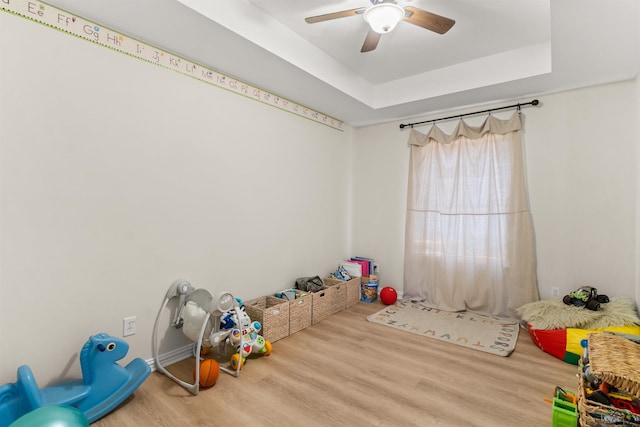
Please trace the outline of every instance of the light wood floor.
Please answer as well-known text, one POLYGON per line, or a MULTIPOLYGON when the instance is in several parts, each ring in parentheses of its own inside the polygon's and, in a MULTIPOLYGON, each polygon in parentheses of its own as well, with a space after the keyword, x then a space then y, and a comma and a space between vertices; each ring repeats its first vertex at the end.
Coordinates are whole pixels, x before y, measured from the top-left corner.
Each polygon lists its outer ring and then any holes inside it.
MULTIPOLYGON (((501 357, 403 332, 367 321, 366 316, 384 308, 379 302, 370 304, 360 302, 320 323, 274 343, 272 354, 267 357, 249 358, 238 378, 222 373, 216 385, 194 396, 162 374, 153 373, 121 407, 93 425, 97 427, 158 426, 302 426, 485 426, 506 427, 551 426, 551 405, 542 399, 551 396, 556 385, 575 392, 577 367, 565 363, 545 353, 533 344, 527 332, 521 329, 515 352, 508 357, 501 357)), ((170 367, 190 381, 193 368, 193 358, 170 367)))

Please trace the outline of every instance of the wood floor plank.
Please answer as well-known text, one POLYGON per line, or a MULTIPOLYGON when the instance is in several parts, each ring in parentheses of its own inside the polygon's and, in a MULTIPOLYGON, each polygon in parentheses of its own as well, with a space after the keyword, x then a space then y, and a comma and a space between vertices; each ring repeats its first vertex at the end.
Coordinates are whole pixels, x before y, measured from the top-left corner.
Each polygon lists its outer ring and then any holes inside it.
MULTIPOLYGON (((369 322, 365 318, 383 308, 382 304, 361 302, 289 337, 274 343, 271 356, 250 358, 237 378, 222 372, 216 385, 194 396, 167 377, 156 372, 145 381, 135 394, 116 410, 93 425, 97 427, 174 426, 348 426, 495 426, 539 427, 551 425, 551 405, 542 400, 552 395, 555 385, 575 392, 577 367, 565 363, 543 352, 533 344, 526 331, 521 330, 515 350, 509 357, 497 356, 408 333, 369 322)), ((189 359, 171 366, 171 371, 190 381, 194 360, 189 359)))

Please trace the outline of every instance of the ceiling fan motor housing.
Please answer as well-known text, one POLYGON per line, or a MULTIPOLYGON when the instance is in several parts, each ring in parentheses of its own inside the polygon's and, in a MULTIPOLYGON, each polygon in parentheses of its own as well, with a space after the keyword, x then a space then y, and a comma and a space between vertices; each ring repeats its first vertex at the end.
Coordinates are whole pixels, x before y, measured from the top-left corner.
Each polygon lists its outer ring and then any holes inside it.
POLYGON ((370 25, 372 30, 378 33, 383 34, 392 31, 396 26, 405 16, 405 10, 399 6, 392 0, 388 2, 379 2, 364 11, 364 20, 370 25))

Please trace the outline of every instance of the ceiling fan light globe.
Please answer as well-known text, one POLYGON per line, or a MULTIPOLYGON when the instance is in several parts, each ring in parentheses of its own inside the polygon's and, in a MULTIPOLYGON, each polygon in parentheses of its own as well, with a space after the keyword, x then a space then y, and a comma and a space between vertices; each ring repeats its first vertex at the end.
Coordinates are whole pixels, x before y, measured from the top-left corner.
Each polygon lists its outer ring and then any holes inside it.
POLYGON ((396 26, 405 16, 405 12, 403 8, 393 3, 380 3, 372 6, 364 12, 364 19, 370 26, 373 31, 383 34, 392 31, 396 26))

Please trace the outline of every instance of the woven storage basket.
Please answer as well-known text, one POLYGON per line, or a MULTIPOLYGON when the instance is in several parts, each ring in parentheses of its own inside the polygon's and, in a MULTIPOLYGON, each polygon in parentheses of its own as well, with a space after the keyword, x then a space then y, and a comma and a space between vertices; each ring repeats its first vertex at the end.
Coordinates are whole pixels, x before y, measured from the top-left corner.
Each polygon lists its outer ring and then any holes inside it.
POLYGON ((261 322, 263 328, 261 332, 262 336, 267 340, 273 342, 289 336, 289 306, 288 302, 273 296, 267 296, 251 300, 244 303, 246 311, 252 320, 261 322))
POLYGON ((347 296, 347 287, 345 281, 327 278, 328 279, 323 279, 323 283, 329 288, 333 288, 330 304, 330 313, 331 315, 343 310, 346 308, 347 296))
POLYGON ((589 334, 588 341, 589 360, 592 373, 604 381, 618 388, 626 391, 640 399, 640 345, 622 337, 613 334, 603 333, 597 334, 589 334))
POLYGON ((328 288, 311 294, 312 298, 312 326, 328 318, 331 314, 331 300, 334 292, 333 287, 328 287, 328 288))
POLYGON ((584 381, 579 374, 579 392, 578 407, 580 426, 585 427, 610 427, 617 426, 640 427, 640 422, 636 422, 632 421, 631 414, 627 411, 585 399, 585 390, 584 381), (625 420, 623 424, 619 422, 625 420))
POLYGON ((290 335, 303 329, 311 325, 312 319, 312 294, 306 294, 303 296, 296 296, 296 299, 288 302, 289 306, 289 333, 290 335))
MULTIPOLYGON (((640 346, 629 340, 612 334, 604 333, 591 333, 588 338, 588 354, 591 373, 606 382, 629 393, 640 399, 640 346)), ((584 427, 597 427, 620 426, 640 427, 640 415, 632 414, 628 411, 585 399, 585 381, 579 374, 579 393, 578 408, 580 416, 580 425, 584 427)))
POLYGON ((330 286, 336 284, 342 284, 346 287, 345 300, 345 305, 342 309, 350 307, 356 304, 360 301, 360 289, 361 281, 359 277, 356 277, 352 279, 347 281, 342 281, 337 279, 331 278, 324 279, 325 285, 330 286))
POLYGON ((361 282, 360 278, 356 277, 346 282, 347 292, 347 298, 346 307, 350 307, 356 304, 360 301, 361 297, 361 282))

